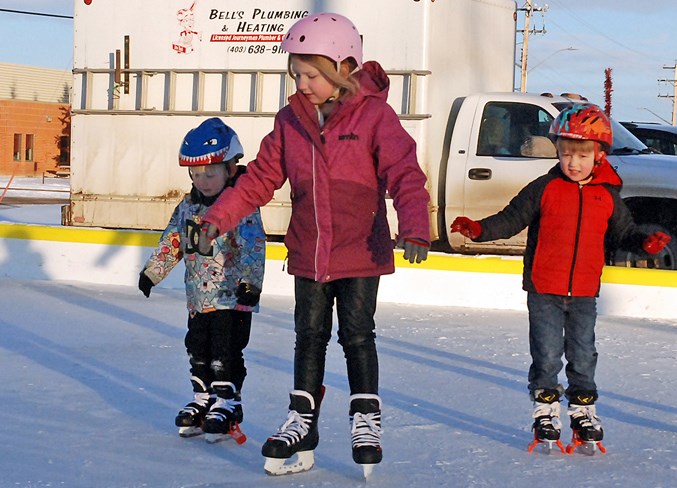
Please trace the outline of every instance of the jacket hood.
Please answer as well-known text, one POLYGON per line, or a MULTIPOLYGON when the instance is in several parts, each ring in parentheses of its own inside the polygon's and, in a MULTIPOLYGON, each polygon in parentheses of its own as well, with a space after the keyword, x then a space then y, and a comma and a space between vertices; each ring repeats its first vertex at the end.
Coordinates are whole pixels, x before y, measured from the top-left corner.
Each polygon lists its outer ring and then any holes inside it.
POLYGON ((362 68, 356 75, 360 85, 360 92, 365 96, 375 96, 384 100, 387 100, 390 82, 389 78, 379 63, 375 61, 369 61, 364 63, 362 68))
POLYGON ((605 156, 602 160, 600 164, 593 169, 593 178, 591 183, 598 184, 608 184, 613 186, 622 187, 622 180, 621 178, 605 156))
MULTIPOLYGON (((340 105, 332 116, 332 123, 341 118, 368 97, 376 97, 386 103, 387 99, 390 81, 387 75, 379 63, 375 61, 364 62, 362 69, 355 74, 360 84, 359 89, 355 95, 337 100, 340 105)), ((318 119, 316 106, 305 96, 298 91, 288 98, 290 107, 298 117, 302 125, 320 151, 324 154, 324 149, 320 135, 321 130, 318 119)))
MULTIPOLYGON (((390 81, 386 73, 378 62, 374 61, 369 61, 364 63, 362 69, 355 74, 360 86, 358 91, 354 96, 348 97, 344 100, 339 100, 339 103, 345 104, 357 102, 365 97, 374 96, 386 102, 388 96, 390 81)), ((306 97, 297 91, 289 97, 290 104, 298 114, 304 114, 312 118, 316 118, 316 108, 306 97)))
MULTIPOLYGON (((600 163, 593 168, 593 179, 587 184, 608 184, 619 188, 622 187, 622 179, 611 165, 605 156, 600 163)), ((568 180, 566 176, 562 171, 558 162, 549 172, 551 174, 555 174, 558 176, 568 180)))

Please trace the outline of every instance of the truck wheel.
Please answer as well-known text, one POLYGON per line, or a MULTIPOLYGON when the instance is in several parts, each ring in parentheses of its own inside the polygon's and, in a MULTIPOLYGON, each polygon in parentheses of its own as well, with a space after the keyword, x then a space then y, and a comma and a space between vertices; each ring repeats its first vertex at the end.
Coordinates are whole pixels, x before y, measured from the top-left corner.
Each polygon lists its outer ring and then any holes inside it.
POLYGON ((660 231, 665 233, 671 236, 671 240, 659 254, 652 255, 642 252, 640 254, 621 250, 616 251, 611 258, 611 264, 616 266, 636 268, 664 269, 671 270, 677 269, 677 240, 674 234, 670 232, 660 225, 652 224, 644 224, 639 226, 640 230, 648 234, 660 231))

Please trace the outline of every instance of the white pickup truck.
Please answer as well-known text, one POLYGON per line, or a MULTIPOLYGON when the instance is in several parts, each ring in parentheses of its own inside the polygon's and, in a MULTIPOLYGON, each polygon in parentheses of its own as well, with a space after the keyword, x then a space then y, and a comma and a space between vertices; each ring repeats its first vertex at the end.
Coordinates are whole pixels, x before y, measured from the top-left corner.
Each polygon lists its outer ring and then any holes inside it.
MULTIPOLYGON (((448 226, 457 215, 465 215, 473 219, 480 219, 501 210, 522 187, 557 164, 555 148, 547 137, 550 124, 562 108, 572 103, 572 99, 565 96, 539 95, 519 93, 483 93, 456 98, 452 106, 447 125, 440 168, 445 174, 440 176, 438 181, 445 186, 438 193, 439 218, 438 225, 441 237, 445 235, 451 250, 463 253, 517 254, 522 252, 526 241, 526 231, 510 239, 476 243, 456 233, 448 234, 448 226)), ((670 234, 673 241, 657 256, 636 255, 620 251, 609 256, 609 263, 623 266, 668 269, 677 269, 677 157, 654 154, 619 123, 613 121, 614 138, 609 160, 623 180, 622 197, 632 212, 636 222, 670 234)))

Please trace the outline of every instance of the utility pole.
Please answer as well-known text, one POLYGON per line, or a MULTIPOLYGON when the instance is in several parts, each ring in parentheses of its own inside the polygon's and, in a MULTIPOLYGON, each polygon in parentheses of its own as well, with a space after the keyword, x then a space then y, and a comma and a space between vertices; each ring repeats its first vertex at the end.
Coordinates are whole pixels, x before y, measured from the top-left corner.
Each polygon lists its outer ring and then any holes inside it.
POLYGON ((543 7, 533 6, 533 0, 526 0, 525 7, 517 9, 526 13, 525 14, 524 28, 517 31, 523 33, 523 41, 521 61, 521 71, 520 92, 527 92, 527 84, 528 48, 529 34, 534 34, 538 33, 545 34, 547 29, 530 29, 530 20, 533 12, 547 12, 547 5, 543 7))
POLYGON ((677 127, 677 61, 671 66, 664 66, 663 69, 669 69, 674 70, 673 79, 658 79, 659 82, 671 83, 673 86, 673 95, 658 95, 658 97, 671 98, 673 103, 672 114, 672 125, 677 127))

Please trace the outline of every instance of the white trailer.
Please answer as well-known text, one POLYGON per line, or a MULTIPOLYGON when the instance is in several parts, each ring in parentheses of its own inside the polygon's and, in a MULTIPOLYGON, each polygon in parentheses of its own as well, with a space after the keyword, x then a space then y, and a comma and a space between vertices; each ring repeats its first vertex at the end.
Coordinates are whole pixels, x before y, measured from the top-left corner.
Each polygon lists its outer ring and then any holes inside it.
MULTIPOLYGON (((71 203, 63 209, 64 225, 144 229, 163 229, 176 202, 191 188, 186 169, 178 167, 177 154, 182 135, 208 117, 219 116, 238 132, 245 150, 245 161, 253 158, 263 137, 272 129, 274 115, 296 89, 286 73, 287 54, 280 49, 281 39, 295 21, 313 12, 333 11, 351 18, 363 37, 364 58, 378 60, 391 77, 390 103, 400 116, 403 124, 417 142, 419 160, 430 181, 432 234, 437 237, 437 193, 444 188, 446 169, 440 166, 451 104, 456 97, 479 91, 513 91, 516 20, 516 3, 511 0, 346 0, 329 1, 277 0, 134 0, 96 1, 74 0, 74 73, 71 163, 71 203)), ((285 234, 290 213, 289 187, 284 186, 262 211, 267 234, 285 234)))

